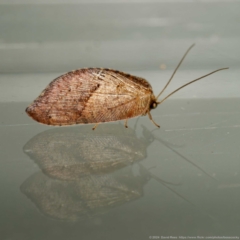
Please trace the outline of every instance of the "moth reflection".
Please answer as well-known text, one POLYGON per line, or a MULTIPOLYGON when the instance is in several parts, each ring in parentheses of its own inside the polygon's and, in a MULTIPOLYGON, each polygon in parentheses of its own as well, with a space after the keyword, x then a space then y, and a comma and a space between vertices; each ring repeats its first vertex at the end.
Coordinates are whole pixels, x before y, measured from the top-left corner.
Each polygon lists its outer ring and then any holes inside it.
POLYGON ((76 128, 62 128, 52 129, 39 134, 32 138, 24 147, 24 152, 41 168, 42 172, 34 174, 25 181, 21 187, 21 191, 32 200, 42 213, 53 218, 64 220, 76 220, 83 217, 89 216, 93 216, 99 213, 105 212, 112 208, 137 199, 143 196, 143 187, 151 178, 156 180, 169 190, 179 197, 191 204, 187 199, 169 187, 169 185, 180 185, 165 181, 153 175, 139 163, 138 165, 139 173, 133 173, 132 163, 137 163, 146 158, 148 146, 155 140, 159 141, 166 147, 170 149, 183 159, 189 162, 189 160, 170 147, 168 143, 154 137, 152 133, 143 127, 141 137, 137 137, 136 131, 130 128, 126 129, 120 124, 107 124, 100 125, 97 131, 89 131, 91 126, 76 128))
POLYGON ((85 219, 106 212, 112 208, 137 199, 143 195, 143 187, 149 179, 147 175, 139 174, 136 176, 133 174, 131 166, 129 166, 111 173, 101 174, 91 174, 83 176, 79 180, 73 181, 68 181, 51 178, 41 172, 34 174, 22 184, 21 191, 29 198, 30 198, 43 214, 55 219, 73 221, 80 219, 85 219))
POLYGON ((96 132, 89 131, 90 126, 79 128, 62 128, 52 129, 39 134, 32 138, 24 147, 24 152, 37 163, 40 168, 49 176, 54 178, 66 180, 75 180, 81 178, 83 175, 91 173, 104 173, 113 171, 146 158, 147 154, 146 151, 148 146, 153 140, 151 135, 144 137, 137 137, 135 131, 130 128, 126 129, 120 124, 107 124, 99 126, 96 132))
POLYGON ((101 126, 94 132, 89 130, 90 126, 79 128, 62 128, 52 129, 39 134, 31 139, 24 147, 24 152, 39 165, 42 171, 33 175, 22 184, 21 191, 32 200, 42 213, 53 218, 64 220, 76 220, 85 216, 93 216, 99 213, 105 212, 111 208, 118 206, 141 197, 143 194, 143 186, 150 180, 150 175, 145 171, 141 170, 137 173, 133 174, 132 164, 144 159, 147 155, 147 148, 153 140, 151 134, 137 138, 136 131, 130 128, 126 129, 120 124, 106 124, 101 126))

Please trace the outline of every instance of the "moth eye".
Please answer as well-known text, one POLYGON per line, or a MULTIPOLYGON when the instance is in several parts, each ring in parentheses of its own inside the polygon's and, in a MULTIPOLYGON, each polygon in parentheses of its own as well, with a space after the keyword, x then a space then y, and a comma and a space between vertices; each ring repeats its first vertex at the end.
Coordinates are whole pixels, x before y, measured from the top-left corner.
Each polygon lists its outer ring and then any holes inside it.
POLYGON ((157 107, 157 103, 156 102, 152 103, 152 104, 151 108, 154 109, 157 107))

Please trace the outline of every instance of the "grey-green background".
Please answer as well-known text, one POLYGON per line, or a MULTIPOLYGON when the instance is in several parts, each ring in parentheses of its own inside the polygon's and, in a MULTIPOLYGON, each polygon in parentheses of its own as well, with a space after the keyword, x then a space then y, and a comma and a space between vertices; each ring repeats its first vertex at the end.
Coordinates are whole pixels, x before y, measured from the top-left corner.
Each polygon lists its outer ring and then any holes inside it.
POLYGON ((111 239, 159 239, 172 236, 192 239, 199 237, 240 237, 240 123, 240 92, 240 56, 240 5, 239 1, 146 0, 98 0, 80 1, 0 0, 0 7, 0 236, 0 240, 111 239), (38 124, 26 116, 25 108, 44 88, 50 81, 64 72, 83 67, 103 67, 116 69, 146 78, 151 84, 156 95, 161 90, 186 50, 193 42, 197 44, 189 54, 167 90, 166 94, 187 82, 221 67, 231 67, 226 71, 217 73, 180 91, 152 112, 154 120, 162 126, 157 130, 147 117, 129 120, 129 130, 118 123, 102 125, 93 132, 88 125, 65 128, 54 128, 38 124), (95 164, 101 162, 101 166, 111 163, 106 171, 95 170, 82 173, 89 165, 84 162, 95 164), (117 166, 120 161, 124 161, 124 166, 117 166))

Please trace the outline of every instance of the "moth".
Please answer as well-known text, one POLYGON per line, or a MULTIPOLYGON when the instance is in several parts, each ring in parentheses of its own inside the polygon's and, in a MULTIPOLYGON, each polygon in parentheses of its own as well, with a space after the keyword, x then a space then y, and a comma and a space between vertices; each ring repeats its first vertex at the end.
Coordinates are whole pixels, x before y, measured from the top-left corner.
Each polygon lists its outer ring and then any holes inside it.
POLYGON ((154 109, 172 95, 181 89, 190 84, 208 76, 214 73, 229 68, 222 68, 214 71, 189 82, 178 88, 161 100, 158 100, 171 81, 187 54, 194 45, 194 43, 186 52, 180 61, 166 85, 159 94, 155 96, 151 86, 147 80, 120 71, 104 68, 85 68, 72 71, 60 76, 51 82, 26 110, 27 114, 35 120, 43 124, 59 126, 66 125, 95 123, 94 130, 99 123, 115 121, 121 120, 125 120, 125 127, 127 127, 127 119, 147 114, 149 118, 157 127, 161 127, 153 120, 150 110, 154 109))

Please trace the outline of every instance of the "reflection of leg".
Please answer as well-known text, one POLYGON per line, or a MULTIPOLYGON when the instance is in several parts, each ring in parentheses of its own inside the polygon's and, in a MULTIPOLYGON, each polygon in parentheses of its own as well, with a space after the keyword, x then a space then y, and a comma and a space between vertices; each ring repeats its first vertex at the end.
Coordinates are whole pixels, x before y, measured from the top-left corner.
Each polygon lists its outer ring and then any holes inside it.
POLYGON ((98 123, 91 129, 94 130, 97 128, 97 127, 99 123, 98 123))
POLYGON ((138 117, 134 125, 134 131, 136 131, 137 123, 140 117, 138 117))
POLYGON ((160 127, 160 125, 159 125, 153 120, 150 112, 148 112, 149 119, 154 123, 154 125, 158 127, 159 129, 160 127))
POLYGON ((127 118, 125 121, 125 128, 128 128, 127 122, 128 120, 127 118))

